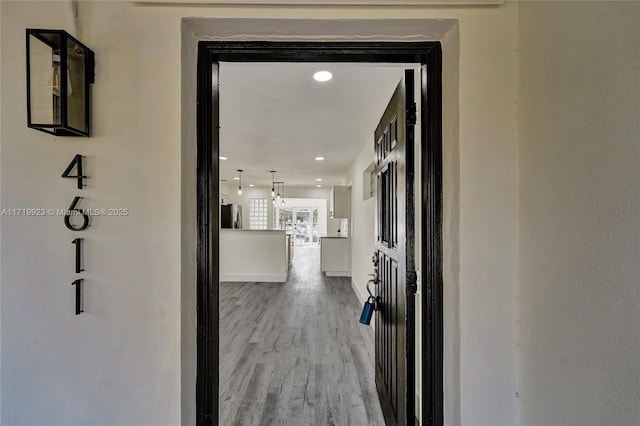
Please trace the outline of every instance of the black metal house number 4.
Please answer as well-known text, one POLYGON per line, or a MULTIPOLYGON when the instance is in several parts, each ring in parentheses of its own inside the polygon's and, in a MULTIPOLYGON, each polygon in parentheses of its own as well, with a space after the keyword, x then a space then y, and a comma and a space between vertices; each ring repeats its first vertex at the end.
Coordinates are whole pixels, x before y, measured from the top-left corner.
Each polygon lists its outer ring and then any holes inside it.
MULTIPOLYGON (((90 221, 89 215, 84 211, 77 207, 83 197, 75 196, 69 208, 65 213, 64 218, 64 223, 67 229, 74 231, 83 231, 88 228, 90 221), (74 220, 74 218, 82 218, 78 220, 74 220)), ((62 174, 62 178, 77 179, 77 188, 81 190, 85 188, 83 180, 88 177, 83 174, 83 156, 77 153, 62 174), (71 174, 75 167, 76 172, 75 176, 71 174)), ((83 266, 83 238, 75 238, 72 242, 75 247, 75 273, 79 274, 84 271, 83 266)), ((83 278, 78 278, 70 284, 75 286, 75 313, 78 315, 83 312, 83 291, 82 293, 83 278)))

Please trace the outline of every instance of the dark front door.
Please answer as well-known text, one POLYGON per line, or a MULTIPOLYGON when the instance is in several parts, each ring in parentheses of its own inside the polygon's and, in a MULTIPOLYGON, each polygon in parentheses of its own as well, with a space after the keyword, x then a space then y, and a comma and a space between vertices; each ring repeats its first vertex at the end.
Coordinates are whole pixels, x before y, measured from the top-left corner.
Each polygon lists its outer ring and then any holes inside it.
POLYGON ((377 176, 376 252, 374 258, 378 303, 375 326, 375 357, 376 385, 387 425, 413 425, 415 420, 414 323, 415 266, 414 261, 414 206, 413 202, 414 168, 414 129, 416 110, 414 100, 414 76, 412 70, 405 70, 405 75, 397 87, 375 131, 376 172, 377 176))

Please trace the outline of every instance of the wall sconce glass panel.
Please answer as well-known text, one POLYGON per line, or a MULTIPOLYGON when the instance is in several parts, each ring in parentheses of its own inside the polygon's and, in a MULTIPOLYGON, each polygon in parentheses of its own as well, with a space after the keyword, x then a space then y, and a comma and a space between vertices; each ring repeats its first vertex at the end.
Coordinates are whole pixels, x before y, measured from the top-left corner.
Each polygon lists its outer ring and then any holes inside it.
POLYGON ((94 52, 63 30, 47 30, 27 29, 27 92, 28 126, 35 129, 59 136, 90 136, 90 86, 94 81, 94 52))

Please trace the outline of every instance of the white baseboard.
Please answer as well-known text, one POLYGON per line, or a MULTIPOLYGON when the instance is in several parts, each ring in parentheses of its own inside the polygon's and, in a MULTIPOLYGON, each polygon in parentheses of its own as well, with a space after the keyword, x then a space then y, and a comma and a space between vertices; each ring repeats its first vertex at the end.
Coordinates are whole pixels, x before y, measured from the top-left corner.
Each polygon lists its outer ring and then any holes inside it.
POLYGON ((286 282, 287 278, 287 274, 220 274, 220 282, 286 282))
POLYGON ((325 275, 331 277, 350 277, 350 272, 346 271, 325 271, 325 275))
POLYGON ((361 293, 360 289, 357 286, 353 280, 351 280, 351 286, 358 299, 360 303, 360 304, 364 304, 365 302, 368 298, 369 297, 362 293, 361 293))

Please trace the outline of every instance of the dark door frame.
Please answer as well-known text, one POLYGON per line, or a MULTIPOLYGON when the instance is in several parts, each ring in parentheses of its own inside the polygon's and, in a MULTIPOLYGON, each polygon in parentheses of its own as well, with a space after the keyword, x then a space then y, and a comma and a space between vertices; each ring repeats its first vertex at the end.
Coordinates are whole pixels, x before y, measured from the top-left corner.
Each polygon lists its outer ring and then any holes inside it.
POLYGON ((421 97, 421 207, 422 211, 421 238, 423 247, 421 260, 422 282, 422 389, 423 425, 442 425, 444 420, 443 399, 443 297, 442 258, 442 53, 440 42, 229 42, 201 41, 198 45, 197 76, 197 266, 197 353, 196 396, 197 426, 218 425, 219 385, 219 210, 219 62, 326 62, 420 63, 421 97))

